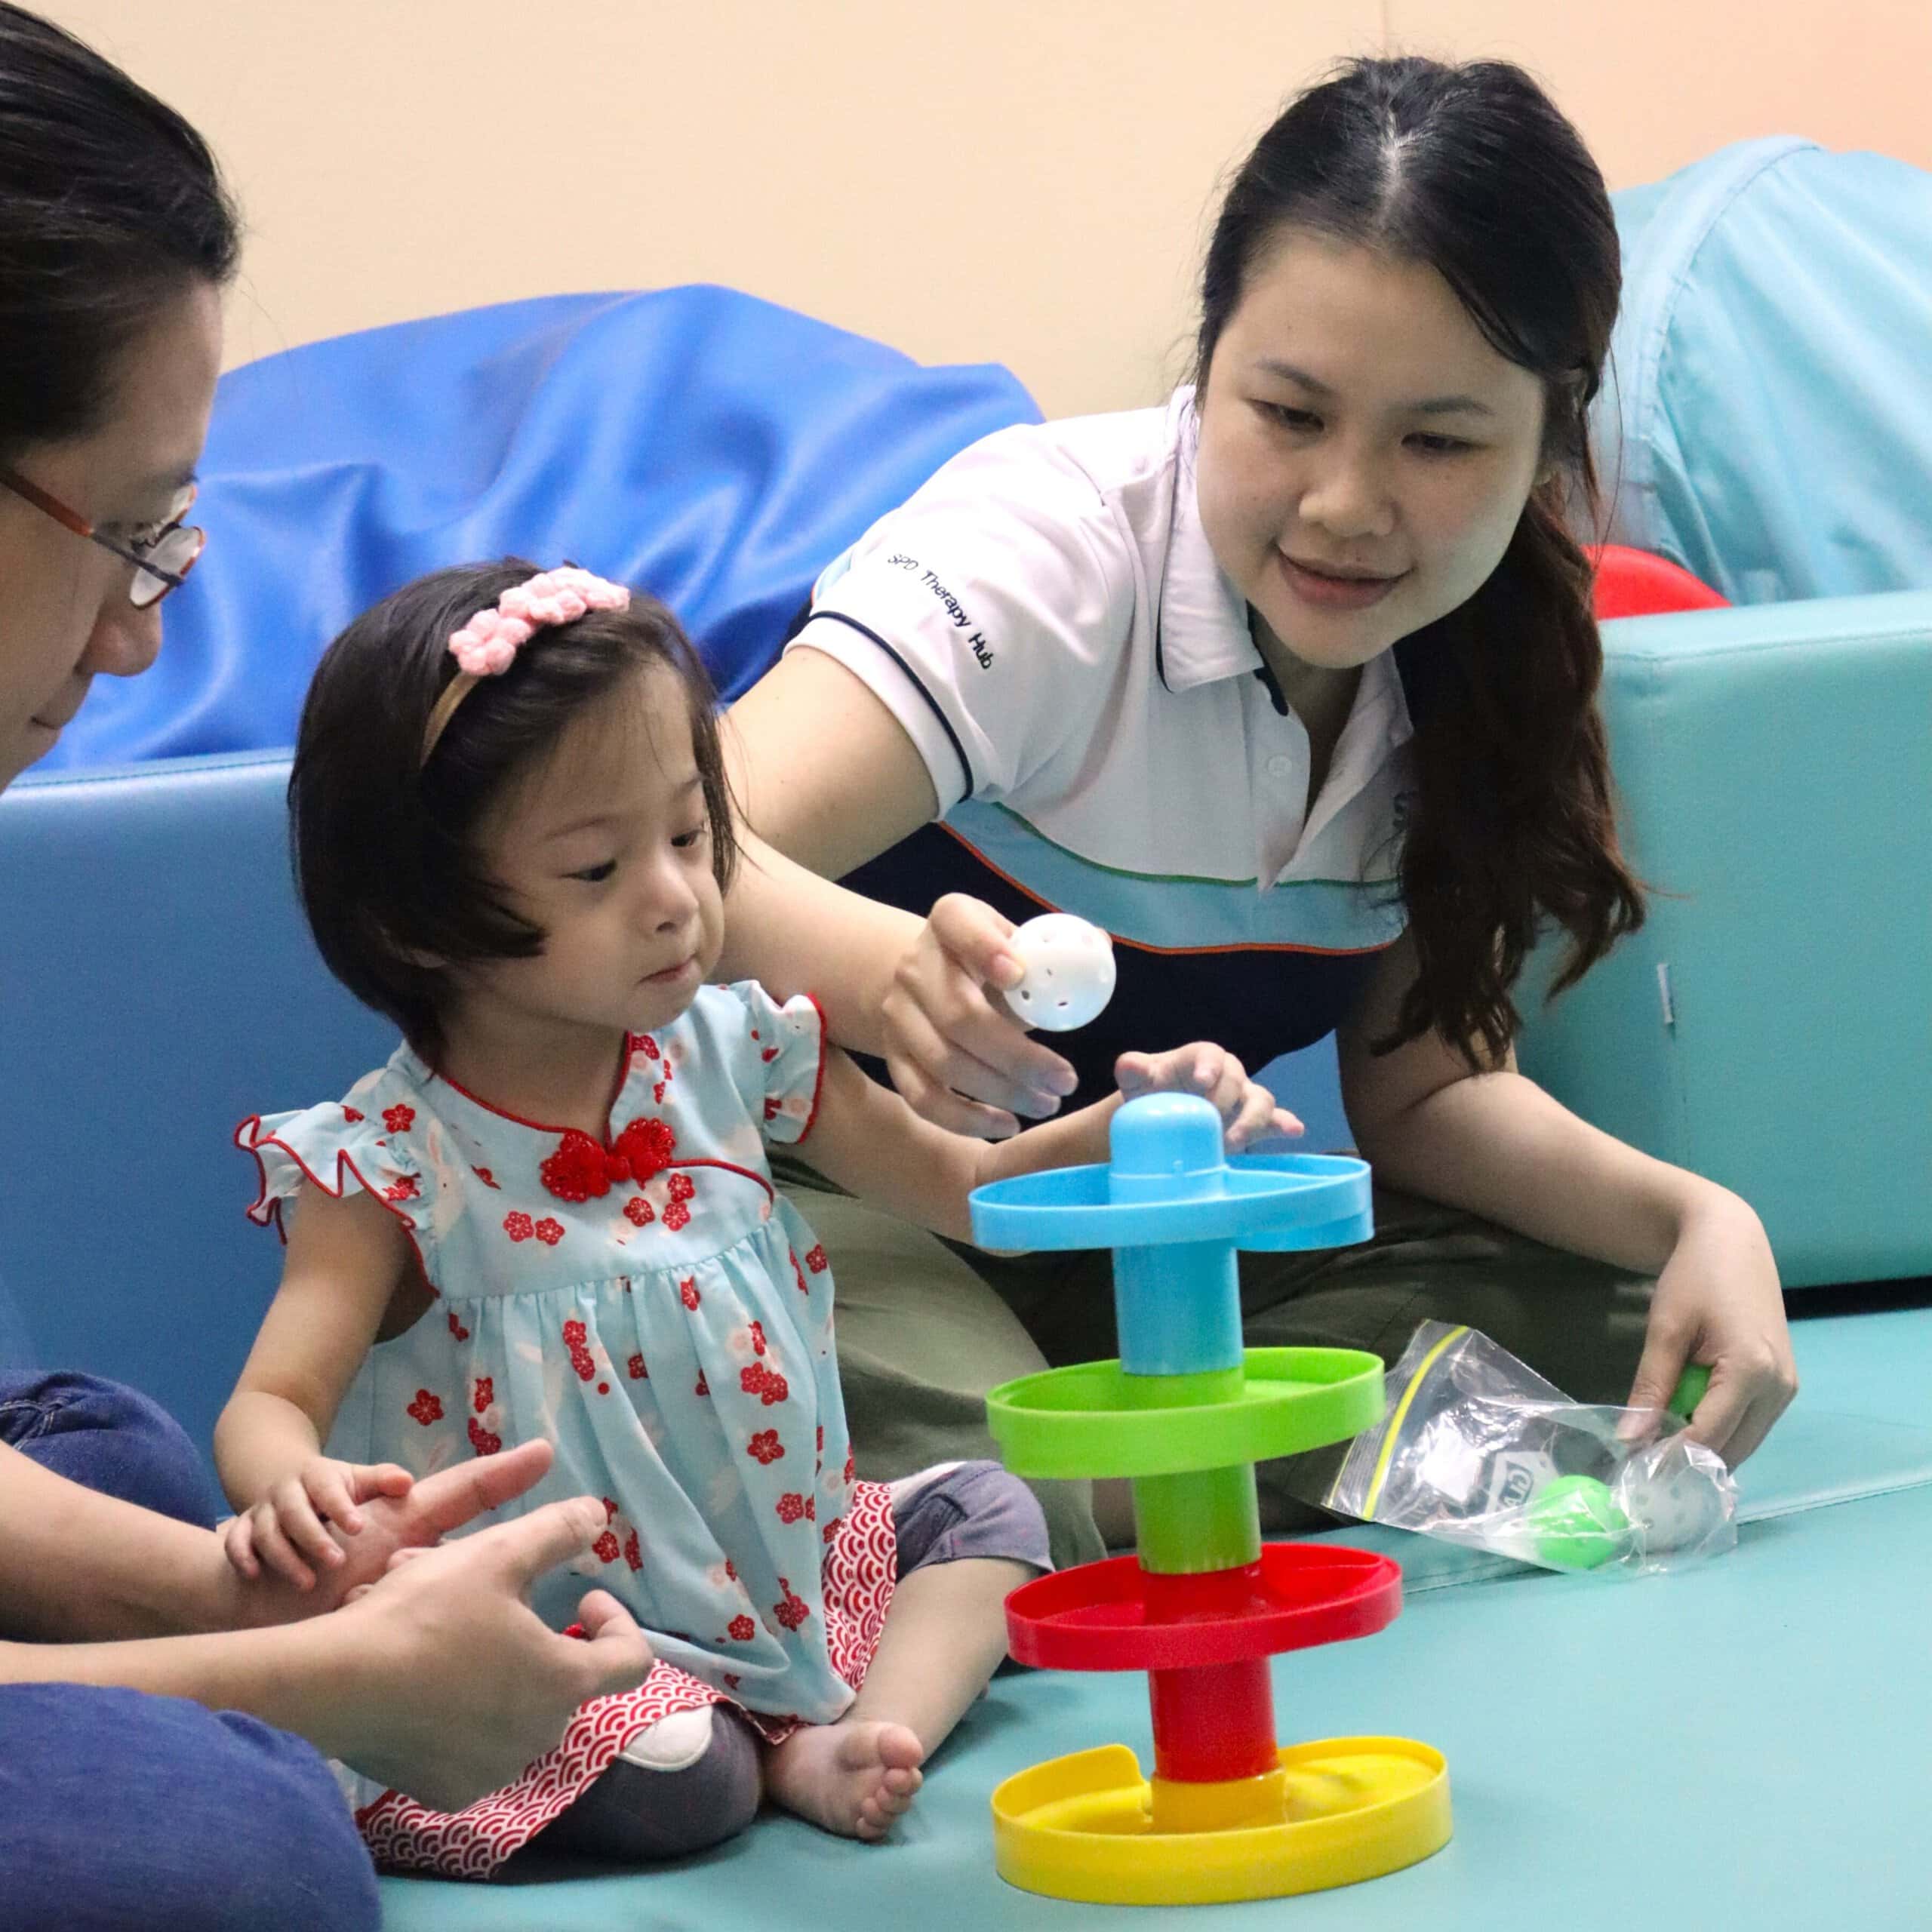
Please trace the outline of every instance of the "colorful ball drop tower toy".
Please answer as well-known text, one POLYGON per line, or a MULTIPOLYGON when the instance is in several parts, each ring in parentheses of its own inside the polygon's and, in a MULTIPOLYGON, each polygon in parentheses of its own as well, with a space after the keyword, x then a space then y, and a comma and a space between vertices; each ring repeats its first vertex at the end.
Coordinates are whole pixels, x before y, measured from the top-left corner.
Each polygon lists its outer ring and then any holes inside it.
POLYGON ((1382 1875, 1438 1850, 1452 1830, 1446 1764, 1431 1746, 1400 1738, 1366 1737, 1277 1746, 1269 1659, 1278 1654, 1377 1632, 1399 1612, 1400 1571, 1389 1558, 1318 1543, 1261 1543, 1253 1463, 1341 1441, 1376 1422, 1383 1411, 1384 1366, 1377 1356, 1350 1350, 1243 1347, 1236 1251, 1313 1249, 1360 1241, 1371 1232, 1368 1170, 1361 1161, 1328 1156, 1225 1156, 1219 1114, 1205 1099, 1166 1094, 1130 1101, 1114 1117, 1109 1164, 1034 1174, 981 1188, 972 1198, 975 1239, 989 1248, 1112 1248, 1121 1358, 1051 1371, 1003 1385, 989 1397, 990 1424, 1009 1468, 1028 1478, 1131 1478, 1139 1552, 1036 1580, 1008 1599, 1009 1641, 1017 1660, 1044 1668, 1148 1672, 1155 1760, 1149 1779, 1126 1746, 1109 1745, 1046 1761, 1003 1782, 992 1796, 997 1869, 1015 1886, 1051 1896, 1100 1903, 1183 1903, 1260 1898, 1315 1890, 1382 1875))

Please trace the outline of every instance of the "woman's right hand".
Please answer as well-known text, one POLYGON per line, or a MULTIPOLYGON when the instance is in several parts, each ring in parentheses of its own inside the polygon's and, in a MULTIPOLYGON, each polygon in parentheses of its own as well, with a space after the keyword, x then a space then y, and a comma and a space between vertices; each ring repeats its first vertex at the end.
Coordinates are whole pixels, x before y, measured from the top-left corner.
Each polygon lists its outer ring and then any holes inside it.
POLYGON ((294 1475, 275 1484, 261 1501, 232 1518, 222 1533, 229 1561, 242 1577, 253 1581, 266 1569, 306 1591, 314 1588, 318 1574, 337 1568, 346 1560, 342 1544, 329 1532, 331 1523, 340 1527, 345 1537, 353 1537, 363 1527, 358 1505, 408 1495, 414 1478, 396 1463, 361 1466, 317 1455, 308 1460, 294 1475))
POLYGON ((912 946, 900 958, 880 1011, 886 1034, 885 1062, 899 1093, 918 1113, 941 1128, 981 1139, 1004 1140, 1020 1131, 1021 1114, 1039 1119, 1052 1115, 1078 1082, 1072 1067, 1058 1055, 1031 1038, 997 995, 1023 978, 1025 968, 1007 944, 1015 928, 992 906, 955 893, 939 899, 912 946))
POLYGON ((415 1549, 377 1582, 353 1591, 344 1607, 305 1626, 338 1658, 343 1706, 325 1746, 361 1772, 438 1810, 456 1810, 506 1783, 560 1742, 574 1712, 584 1703, 641 1683, 654 1660, 649 1642, 629 1614, 608 1592, 590 1590, 578 1604, 583 1638, 561 1635, 546 1626, 526 1601, 531 1583, 549 1570, 582 1556, 605 1526, 606 1512, 595 1499, 580 1496, 436 1547, 415 1549))

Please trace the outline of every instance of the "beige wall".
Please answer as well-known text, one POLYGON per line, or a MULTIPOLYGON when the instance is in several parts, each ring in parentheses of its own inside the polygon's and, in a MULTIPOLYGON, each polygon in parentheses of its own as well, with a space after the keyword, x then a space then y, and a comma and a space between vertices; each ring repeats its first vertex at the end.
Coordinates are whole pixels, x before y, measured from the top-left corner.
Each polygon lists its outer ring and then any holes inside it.
POLYGON ((245 278, 232 312, 232 362, 349 328, 536 292, 719 280, 891 342, 925 361, 1002 360, 1057 414, 1149 400, 1180 368, 1195 263, 1217 181, 1287 94, 1338 54, 1394 46, 1453 54, 1503 53, 1534 68, 1583 128, 1614 186, 1651 178, 1729 140, 1788 131, 1932 164, 1922 84, 1932 69, 1932 0, 41 0, 57 18, 110 53, 202 127, 229 168, 251 225, 245 278))

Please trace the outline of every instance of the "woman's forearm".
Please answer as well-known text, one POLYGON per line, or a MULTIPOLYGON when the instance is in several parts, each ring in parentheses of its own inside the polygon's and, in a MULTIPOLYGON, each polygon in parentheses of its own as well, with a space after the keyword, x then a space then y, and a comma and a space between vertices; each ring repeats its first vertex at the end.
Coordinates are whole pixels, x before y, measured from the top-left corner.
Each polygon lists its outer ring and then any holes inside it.
POLYGON ((920 920, 830 884, 934 817, 940 805, 919 752, 887 706, 851 670, 817 649, 788 654, 736 703, 723 722, 721 737, 738 816, 744 857, 727 903, 725 948, 717 977, 757 979, 780 998, 808 991, 821 1002, 832 1039, 858 1052, 880 1053, 885 1044, 879 1012, 896 966, 920 931, 920 920))
POLYGON ((309 1740, 329 1755, 349 1755, 359 1748, 366 1726, 356 1648, 331 1617, 260 1629, 115 1641, 0 1643, 0 1683, 63 1682, 119 1687, 189 1700, 214 1710, 235 1709, 309 1740))
POLYGON ((856 1052, 878 1054, 886 1044, 880 1014, 894 968, 920 933, 921 921, 912 914, 868 900, 808 872, 753 837, 745 835, 743 861, 726 903, 726 944, 714 976, 721 980, 756 979, 777 998, 808 992, 820 1001, 832 1039, 856 1052))
POLYGON ((88 1489, 48 1471, 16 1450, 0 1445, 0 1631, 56 1645, 162 1636, 225 1628, 238 1614, 233 1576, 214 1533, 88 1489))
POLYGON ((1734 1198, 1714 1183, 1651 1157, 1587 1124, 1520 1073, 1507 1070, 1454 1079, 1358 1134, 1361 1151, 1383 1183, 1484 1217, 1549 1245, 1636 1271, 1657 1273, 1668 1260, 1687 1217, 1694 1210, 1734 1198))

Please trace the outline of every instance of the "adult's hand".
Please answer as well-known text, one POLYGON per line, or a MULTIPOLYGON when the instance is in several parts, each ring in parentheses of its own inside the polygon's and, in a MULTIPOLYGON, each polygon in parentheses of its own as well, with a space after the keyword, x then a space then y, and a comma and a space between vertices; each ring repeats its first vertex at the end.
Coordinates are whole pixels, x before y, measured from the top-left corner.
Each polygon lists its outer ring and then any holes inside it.
POLYGON ((912 946, 901 958, 880 1009, 886 1032, 885 1060, 896 1088, 915 1112, 942 1128, 982 1139, 1004 1139, 1020 1131, 1019 1115, 1047 1118, 1074 1089, 1077 1078, 1069 1063, 1030 1037, 997 995, 1023 978, 1026 968, 1008 944, 1015 928, 985 903, 956 893, 939 900, 912 946))
MULTIPOLYGON (((335 1661, 342 1705, 320 1743, 365 1774, 440 1810, 457 1810, 499 1787, 559 1742, 572 1715, 583 1703, 641 1683, 654 1660, 650 1644, 628 1614, 608 1592, 592 1590, 578 1607, 586 1639, 552 1632, 528 1605, 526 1593, 537 1577, 584 1552, 606 1524, 601 1503, 585 1496, 568 1500, 395 1563, 374 1584, 358 1585, 345 1606, 315 1630, 335 1661)), ((456 1472, 473 1479, 470 1493, 444 1492, 441 1507, 464 1521, 486 1504, 495 1478, 485 1472, 491 1458, 456 1472)))
POLYGON ((1687 1433, 1736 1467, 1757 1448, 1797 1392, 1798 1379, 1775 1261, 1761 1222, 1745 1202, 1721 1189, 1710 1189, 1687 1216, 1654 1291, 1642 1355, 1629 1401, 1632 1409, 1660 1409, 1667 1403, 1686 1364, 1696 1361, 1712 1367, 1710 1384, 1691 1418, 1687 1433))
POLYGON ((331 1521, 328 1531, 345 1552, 343 1562, 324 1567, 315 1587, 306 1589, 266 1571, 254 1580, 235 1577, 227 1584, 235 1607, 225 1622, 232 1627, 288 1623, 337 1608, 354 1592, 384 1576, 398 1551, 435 1546, 445 1536, 530 1490, 550 1469, 554 1454, 549 1442, 537 1438, 491 1457, 480 1457, 423 1478, 401 1497, 377 1497, 361 1505, 361 1527, 354 1535, 345 1534, 339 1521, 331 1521))

